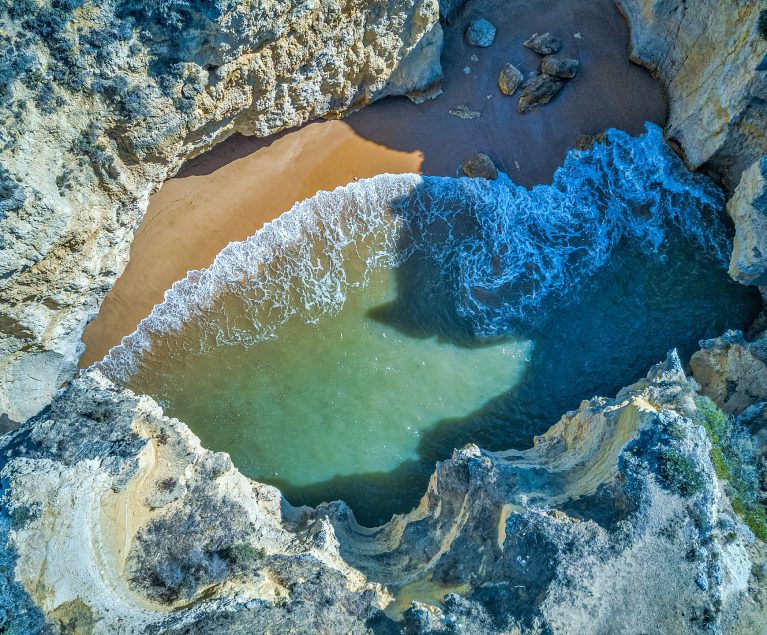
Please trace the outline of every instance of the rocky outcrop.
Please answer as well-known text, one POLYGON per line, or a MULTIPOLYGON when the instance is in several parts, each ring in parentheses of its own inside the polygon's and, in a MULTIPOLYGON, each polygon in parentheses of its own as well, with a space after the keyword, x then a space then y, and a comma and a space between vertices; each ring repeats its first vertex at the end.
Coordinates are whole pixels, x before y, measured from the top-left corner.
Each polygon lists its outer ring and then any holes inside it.
POLYGON ((436 0, 281 2, 191 2, 129 3, 6 3, 0 11, 3 34, 0 88, 0 324, 0 416, 21 422, 47 404, 60 384, 72 375, 82 348, 80 340, 84 327, 126 264, 131 237, 146 208, 149 195, 185 161, 235 132, 261 137, 314 118, 337 116, 384 96, 425 89, 439 80, 442 36, 436 0))
POLYGON ((767 285, 767 155, 756 161, 743 175, 727 207, 728 212, 735 226, 735 234, 729 272, 734 279, 744 284, 763 286, 767 285))
POLYGON ((621 392, 615 399, 595 399, 566 415, 528 450, 491 453, 470 445, 439 465, 419 508, 376 529, 361 529, 344 503, 325 504, 315 510, 290 508, 276 489, 246 480, 224 454, 207 452, 183 423, 164 417, 153 400, 116 389, 95 370, 70 385, 45 412, 1 440, 3 494, 0 533, 6 560, 0 580, 0 605, 15 609, 0 616, 0 627, 13 632, 38 632, 45 623, 56 632, 72 632, 73 622, 94 633, 308 631, 320 633, 382 631, 487 633, 498 632, 705 632, 735 617, 759 625, 759 608, 748 593, 752 563, 765 557, 752 535, 730 508, 708 456, 711 444, 700 424, 696 396, 674 353, 643 380, 621 392), (391 623, 405 609, 404 623, 391 623))
POLYGON ((767 401, 767 337, 749 343, 741 331, 729 331, 723 336, 701 342, 701 349, 692 356, 690 363, 690 369, 694 378, 700 386, 701 392, 710 398, 727 413, 738 415, 755 403, 767 401))
POLYGON ((767 5, 763 0, 706 0, 692 3, 681 0, 617 0, 630 25, 632 60, 646 66, 658 76, 667 88, 669 100, 667 136, 681 148, 691 167, 705 169, 720 177, 728 189, 734 189, 744 171, 763 155, 767 146, 767 42, 761 25, 767 5))

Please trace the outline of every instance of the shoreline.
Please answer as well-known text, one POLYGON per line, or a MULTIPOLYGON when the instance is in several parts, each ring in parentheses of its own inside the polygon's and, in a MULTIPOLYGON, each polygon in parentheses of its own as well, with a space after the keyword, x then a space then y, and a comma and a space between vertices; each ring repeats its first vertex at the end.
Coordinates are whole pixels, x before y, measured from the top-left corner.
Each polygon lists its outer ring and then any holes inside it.
POLYGON ((208 267, 218 253, 230 242, 244 240, 299 202, 322 190, 331 190, 355 180, 386 172, 399 173, 418 172, 422 161, 421 153, 394 151, 362 138, 343 121, 320 121, 260 142, 259 148, 242 156, 231 157, 238 144, 223 144, 193 160, 151 197, 148 211, 136 232, 128 265, 103 302, 98 316, 87 325, 82 339, 86 346, 78 367, 86 368, 103 357, 139 324, 164 297, 165 291, 192 270, 208 267))

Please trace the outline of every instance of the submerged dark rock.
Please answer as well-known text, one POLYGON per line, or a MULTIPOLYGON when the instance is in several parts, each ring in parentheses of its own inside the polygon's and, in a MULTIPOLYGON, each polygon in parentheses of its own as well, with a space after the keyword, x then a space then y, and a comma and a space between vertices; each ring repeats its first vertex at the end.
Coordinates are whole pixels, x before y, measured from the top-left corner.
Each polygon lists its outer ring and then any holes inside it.
POLYGON ((482 153, 478 153, 463 165, 463 172, 466 176, 474 178, 482 178, 490 180, 495 180, 498 176, 498 171, 495 165, 488 155, 482 153))

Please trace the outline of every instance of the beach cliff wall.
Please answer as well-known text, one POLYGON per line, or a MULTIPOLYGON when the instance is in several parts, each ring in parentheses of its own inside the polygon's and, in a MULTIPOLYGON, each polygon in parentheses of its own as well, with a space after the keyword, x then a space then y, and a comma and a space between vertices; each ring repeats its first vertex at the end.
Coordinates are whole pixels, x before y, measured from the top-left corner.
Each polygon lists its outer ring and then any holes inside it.
POLYGON ((631 56, 634 61, 647 67, 660 79, 667 91, 669 108, 666 134, 668 141, 678 149, 692 169, 702 170, 721 182, 728 193, 737 192, 727 207, 736 229, 735 243, 730 266, 731 277, 744 284, 763 285, 767 283, 767 192, 765 184, 767 137, 767 2, 744 0, 705 1, 690 3, 683 0, 616 0, 631 29, 631 56))
POLYGON ((668 93, 667 138, 679 148, 692 169, 702 169, 722 181, 728 191, 733 191, 743 172, 765 153, 767 140, 767 2, 746 0, 706 0, 695 2, 680 0, 617 0, 629 24, 631 32, 631 56, 634 61, 647 67, 661 80, 668 93))

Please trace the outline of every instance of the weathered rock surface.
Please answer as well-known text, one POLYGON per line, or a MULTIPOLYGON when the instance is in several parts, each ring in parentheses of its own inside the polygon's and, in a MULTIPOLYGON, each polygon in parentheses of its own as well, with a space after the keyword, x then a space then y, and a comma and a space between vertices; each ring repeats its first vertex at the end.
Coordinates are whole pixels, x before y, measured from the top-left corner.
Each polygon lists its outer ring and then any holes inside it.
POLYGON ((541 55, 550 55, 556 53, 561 49, 563 44, 560 38, 557 37, 548 32, 541 34, 534 34, 533 36, 523 43, 523 45, 541 55))
POLYGON ((540 69, 542 73, 568 79, 574 78, 577 73, 579 65, 578 60, 567 58, 560 58, 553 56, 546 56, 542 61, 540 69))
POLYGON ((727 413, 739 415, 750 406, 759 402, 767 401, 767 338, 762 338, 748 343, 741 331, 729 331, 723 336, 701 342, 701 349, 694 354, 690 361, 690 369, 694 378, 700 386, 700 390, 727 413))
POLYGON ((142 218, 150 194, 189 157, 198 154, 234 132, 263 136, 317 117, 337 116, 381 97, 425 89, 440 79, 441 30, 436 0, 277 2, 131 3, 109 1, 80 7, 81 3, 5 3, 0 11, 0 26, 4 33, 0 56, 9 61, 0 71, 0 296, 0 414, 21 422, 48 403, 63 378, 71 377, 82 348, 80 340, 85 325, 126 264, 132 234, 142 218))
POLYGON ((524 80, 524 74, 512 64, 508 63, 500 71, 498 83, 500 91, 507 96, 513 95, 524 80))
POLYGON ((545 74, 538 74, 529 79, 526 83, 522 91, 518 104, 518 111, 524 114, 539 106, 547 104, 557 95, 564 85, 565 81, 560 78, 545 74))
POLYGON ((728 212, 733 221, 736 231, 733 243, 733 250, 729 270, 730 275, 736 280, 744 284, 763 286, 767 284, 767 155, 756 161, 743 175, 727 207, 728 212))
POLYGON ((767 42, 759 26, 767 6, 764 0, 703 0, 692 3, 681 0, 617 0, 630 25, 632 58, 657 74, 667 88, 669 97, 668 137, 679 145, 693 168, 703 167, 721 177, 728 189, 734 189, 744 171, 763 155, 767 144, 767 42))
POLYGON ((463 165, 463 173, 467 176, 473 178, 482 178, 492 180, 498 178, 498 171, 494 163, 490 157, 483 153, 477 153, 463 165))
POLYGON ((471 46, 477 47, 486 48, 492 45, 496 34, 496 29, 489 21, 482 19, 470 22, 465 33, 465 42, 471 46))
POLYGON ((470 445, 439 465, 419 508, 373 530, 360 528, 343 502, 323 505, 315 510, 290 508, 275 488, 251 482, 233 468, 227 455, 205 451, 184 424, 164 416, 153 400, 116 389, 95 370, 72 383, 47 411, 0 440, 4 489, 0 528, 5 564, 0 577, 0 605, 15 609, 0 615, 0 627, 13 632, 38 632, 46 622, 54 632, 64 632, 75 622, 95 633, 135 633, 370 632, 371 628, 399 630, 380 609, 394 596, 414 600, 404 625, 412 632, 680 632, 707 632, 730 619, 763 619, 747 591, 753 560, 761 557, 750 532, 732 513, 711 466, 708 438, 697 421, 695 394, 673 353, 666 362, 612 400, 597 398, 566 415, 528 450, 491 453, 470 445))

